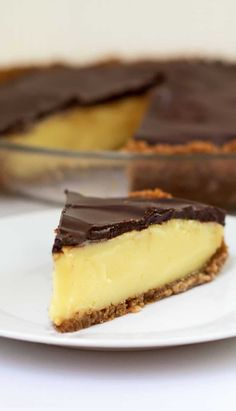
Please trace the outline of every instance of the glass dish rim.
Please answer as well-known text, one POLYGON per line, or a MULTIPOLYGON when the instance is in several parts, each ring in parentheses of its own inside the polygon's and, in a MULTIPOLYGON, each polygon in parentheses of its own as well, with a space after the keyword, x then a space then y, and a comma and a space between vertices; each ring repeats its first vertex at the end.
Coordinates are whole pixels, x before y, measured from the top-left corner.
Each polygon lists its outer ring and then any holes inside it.
POLYGON ((154 160, 172 160, 176 161, 191 160, 209 160, 218 159, 216 160, 236 159, 236 152, 222 153, 188 153, 174 154, 152 153, 139 153, 124 151, 101 150, 91 151, 68 150, 59 148, 50 148, 26 145, 9 142, 2 138, 0 142, 0 150, 3 149, 8 151, 26 154, 32 154, 45 155, 47 156, 73 158, 83 160, 89 159, 90 160, 118 161, 147 160, 145 159, 154 160))

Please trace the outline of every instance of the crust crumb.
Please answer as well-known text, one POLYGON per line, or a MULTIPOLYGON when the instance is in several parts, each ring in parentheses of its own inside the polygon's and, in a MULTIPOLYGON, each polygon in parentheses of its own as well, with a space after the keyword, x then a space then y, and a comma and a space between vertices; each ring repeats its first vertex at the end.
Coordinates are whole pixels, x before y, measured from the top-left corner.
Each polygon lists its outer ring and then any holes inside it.
POLYGON ((143 308, 139 305, 135 305, 137 306, 131 306, 129 310, 130 313, 137 313, 141 311, 142 309, 143 308))
POLYGON ((158 188, 155 189, 151 190, 149 190, 135 191, 130 193, 129 196, 129 197, 136 198, 134 197, 145 198, 154 198, 158 199, 165 198, 172 198, 172 195, 169 193, 165 192, 158 188))
POLYGON ((218 146, 212 143, 199 140, 200 141, 191 141, 185 144, 172 145, 168 144, 159 144, 151 145, 144 141, 136 141, 132 140, 128 142, 124 150, 127 151, 139 153, 152 153, 168 155, 182 154, 205 153, 215 154, 224 153, 236 152, 236 136, 234 140, 221 146, 218 146))

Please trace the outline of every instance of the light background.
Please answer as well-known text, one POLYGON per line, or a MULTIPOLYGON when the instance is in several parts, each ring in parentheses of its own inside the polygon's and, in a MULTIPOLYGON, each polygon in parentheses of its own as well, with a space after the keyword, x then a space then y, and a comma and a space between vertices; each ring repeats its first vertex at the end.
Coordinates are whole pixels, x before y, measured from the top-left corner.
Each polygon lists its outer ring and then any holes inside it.
POLYGON ((236 57, 236 31, 235 26, 236 4, 235 0, 108 0, 0 0, 0 65, 19 64, 57 60, 67 60, 75 62, 81 62, 114 55, 122 55, 128 57, 147 56, 159 54, 192 54, 212 56, 236 57))
MULTIPOLYGON (((42 410, 76 409, 89 410, 123 410, 200 411, 236 411, 235 391, 236 371, 236 339, 216 343, 139 353, 94 353, 16 342, 0 338, 0 410, 42 410)), ((236 57, 236 0, 230 0, 95 0, 0 0, 0 65, 19 64, 67 59, 76 62, 82 62, 111 55, 120 54, 131 57, 143 55, 179 53, 184 54, 198 54, 212 56, 236 57)), ((0 205, 8 210, 10 204, 0 201, 0 205)))

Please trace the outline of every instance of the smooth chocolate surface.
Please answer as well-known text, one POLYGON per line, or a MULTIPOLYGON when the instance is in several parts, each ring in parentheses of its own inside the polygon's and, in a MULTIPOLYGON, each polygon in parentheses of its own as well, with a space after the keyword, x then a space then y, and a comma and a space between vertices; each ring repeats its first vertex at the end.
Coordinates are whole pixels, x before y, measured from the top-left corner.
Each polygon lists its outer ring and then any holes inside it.
POLYGON ((159 65, 167 79, 167 83, 153 91, 149 107, 141 125, 135 136, 136 141, 142 140, 151 145, 158 144, 184 144, 188 142, 197 140, 211 142, 217 145, 221 145, 233 139, 236 139, 236 65, 214 61, 210 62, 192 60, 188 61, 181 61, 165 62, 159 65))
POLYGON ((137 141, 142 140, 151 145, 156 144, 183 144, 193 140, 208 141, 220 146, 236 138, 236 64, 225 63, 214 61, 193 60, 152 61, 127 63, 110 63, 81 68, 61 66, 41 69, 18 77, 0 85, 0 135, 6 135, 16 131, 24 130, 39 120, 52 114, 80 105, 84 106, 103 102, 130 95, 139 94, 152 88, 152 94, 149 107, 144 115, 142 123, 134 137, 137 141))
POLYGON ((46 69, 42 69, 19 77, 0 86, 0 134, 6 134, 15 131, 23 130, 39 119, 56 112, 79 105, 87 105, 101 102, 128 95, 138 94, 163 81, 163 75, 159 72, 159 68, 155 63, 148 62, 133 63, 113 63, 94 66, 84 68, 62 67, 53 67, 46 69))
POLYGON ((141 198, 111 198, 109 199, 86 197, 74 192, 68 192, 65 206, 62 213, 53 249, 53 253, 60 252, 63 246, 82 246, 91 243, 110 239, 133 230, 140 231, 153 224, 161 224, 169 220, 176 218, 197 220, 203 222, 215 222, 224 225, 225 215, 224 211, 218 208, 198 203, 176 198, 149 199, 141 198))

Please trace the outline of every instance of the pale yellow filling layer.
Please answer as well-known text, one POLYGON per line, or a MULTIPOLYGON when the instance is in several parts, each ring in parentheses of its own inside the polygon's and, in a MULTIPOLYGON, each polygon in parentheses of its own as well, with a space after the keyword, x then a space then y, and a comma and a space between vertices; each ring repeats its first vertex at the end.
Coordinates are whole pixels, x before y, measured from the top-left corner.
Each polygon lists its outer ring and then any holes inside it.
POLYGON ((50 316, 53 322, 58 325, 64 320, 70 318, 77 312, 83 313, 91 309, 98 310, 113 304, 118 304, 126 299, 143 293, 151 289, 156 288, 183 277, 201 268, 221 245, 223 236, 223 227, 216 223, 201 223, 197 221, 174 219, 160 225, 154 225, 142 231, 131 231, 113 239, 81 247, 64 247, 63 252, 55 255, 55 270, 53 276, 53 295, 50 310, 50 316))
POLYGON ((77 150, 90 150, 88 151, 119 149, 133 135, 138 126, 147 103, 147 96, 136 96, 119 99, 115 101, 86 107, 79 107, 54 115, 48 116, 50 117, 37 123, 25 133, 21 133, 10 136, 11 140, 19 144, 24 144, 37 147, 55 148, 77 150))
MULTIPOLYGON (((119 98, 117 101, 94 105, 90 107, 80 107, 76 108, 50 116, 46 119, 38 122, 24 133, 14 134, 9 136, 9 140, 17 144, 38 147, 83 151, 108 150, 120 149, 133 135, 139 124, 148 101, 148 95, 119 98)), ((6 152, 0 160, 4 170, 4 174, 9 178, 24 179, 28 179, 32 180, 34 177, 57 172, 60 179, 60 170, 64 170, 88 167, 89 163, 85 163, 74 158, 59 156, 49 156, 42 154, 26 154, 22 153, 6 152)))

